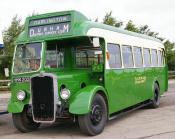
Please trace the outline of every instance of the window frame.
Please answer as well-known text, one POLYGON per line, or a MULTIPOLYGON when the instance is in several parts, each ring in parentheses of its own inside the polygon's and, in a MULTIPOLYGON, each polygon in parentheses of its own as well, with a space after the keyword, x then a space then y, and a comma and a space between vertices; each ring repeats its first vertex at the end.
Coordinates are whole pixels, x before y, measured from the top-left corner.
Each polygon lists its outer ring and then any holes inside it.
POLYGON ((152 60, 151 53, 151 49, 146 47, 143 47, 143 52, 144 64, 144 68, 148 68, 152 67, 152 60), (150 65, 148 66, 145 65, 145 55, 144 57, 145 53, 144 55, 144 49, 148 49, 149 50, 150 60, 150 65))
MULTIPOLYGON (((74 63, 73 68, 76 69, 91 69, 91 66, 87 67, 89 66, 85 67, 77 67, 76 62, 77 62, 76 59, 76 47, 72 49, 73 57, 74 59, 74 63)), ((105 63, 104 59, 105 61, 104 57, 105 59, 104 54, 103 47, 100 46, 99 48, 100 48, 102 52, 102 56, 103 62, 102 60, 103 64, 105 64, 105 63)), ((88 65, 88 61, 89 57, 87 57, 87 63, 88 65)))
MULTIPOLYGON (((110 44, 114 45, 119 46, 120 54, 120 59, 121 67, 113 68, 112 68, 109 66, 109 69, 121 69, 123 68, 123 63, 122 54, 121 45, 116 43, 107 43, 107 47, 106 48, 109 54, 110 54, 108 50, 108 45, 110 44)), ((109 60, 108 59, 108 63, 109 65, 109 60)), ((106 59, 107 61, 107 58, 106 59)))
POLYGON ((135 68, 135 64, 133 52, 133 46, 131 45, 127 45, 123 44, 122 46, 121 44, 121 50, 122 56, 123 66, 121 66, 125 69, 128 69, 135 68), (133 66, 131 67, 125 67, 124 64, 123 53, 123 49, 122 48, 125 47, 130 47, 131 49, 132 60, 133 66))
MULTIPOLYGON (((64 50, 62 51, 64 56, 63 65, 62 67, 58 67, 58 53, 57 54, 58 50, 58 47, 60 46, 56 45, 55 46, 56 50, 55 48, 56 54, 56 65, 57 67, 49 67, 49 69, 64 69, 65 67, 65 48, 61 47, 59 48, 62 49, 64 50)), ((46 64, 47 60, 47 53, 46 55, 48 46, 47 44, 45 51, 45 61, 44 59, 45 63, 44 61, 44 67, 47 68, 48 68, 46 64)))
POLYGON ((162 62, 163 62, 161 66, 159 67, 165 67, 166 63, 165 53, 165 49, 161 49, 160 52, 161 50, 161 54, 162 62))
POLYGON ((132 46, 133 50, 133 54, 134 62, 134 67, 137 68, 143 68, 144 66, 143 52, 143 47, 137 46, 132 46), (140 67, 136 66, 135 56, 134 49, 135 48, 140 48, 141 50, 141 54, 142 62, 142 66, 138 66, 140 67))
POLYGON ((161 67, 161 63, 160 62, 161 62, 161 55, 162 55, 162 51, 160 50, 158 48, 157 53, 158 53, 158 67, 161 67), (160 59, 159 59, 159 53, 160 53, 160 59), (159 61, 160 60, 160 61, 159 61))
POLYGON ((37 41, 36 42, 26 43, 20 43, 16 45, 15 46, 13 55, 12 68, 12 75, 18 75, 30 73, 35 73, 40 71, 43 65, 43 62, 44 58, 43 60, 44 54, 44 44, 45 46, 44 42, 40 41, 42 42, 37 41), (18 45, 25 45, 32 44, 33 43, 41 43, 41 50, 40 54, 41 58, 40 62, 40 66, 38 70, 29 72, 17 73, 14 72, 14 66, 15 62, 14 64, 15 56, 17 49, 18 45))
POLYGON ((158 60, 158 50, 154 48, 152 48, 151 51, 151 63, 152 67, 159 67, 159 66, 158 63, 159 65, 158 60), (157 64, 158 65, 152 65, 154 64, 153 61, 153 51, 156 51, 157 64))
MULTIPOLYGON (((109 44, 118 45, 120 48, 120 56, 121 64, 122 64, 121 68, 110 68, 110 66, 108 65, 106 65, 107 56, 105 56, 105 69, 131 69, 129 68, 133 69, 132 68, 138 69, 143 68, 160 67, 165 67, 165 57, 164 48, 156 48, 146 47, 134 45, 128 45, 120 43, 115 43, 107 42, 106 45, 107 46, 109 44), (133 67, 124 67, 123 54, 122 46, 123 48, 123 46, 127 46, 131 47, 132 53, 133 67), (142 62, 142 66, 138 67, 137 68, 135 58, 134 51, 134 47, 141 48, 142 62), (148 49, 149 51, 150 61, 150 65, 148 66, 145 65, 144 49, 148 49), (153 66, 152 63, 152 49, 155 50, 156 50, 157 58, 157 66, 153 66), (159 66, 158 55, 158 51, 162 52, 161 53, 162 58, 162 62, 163 62, 161 66, 159 66)), ((107 48, 106 46, 106 52, 107 50, 108 52, 107 48)))

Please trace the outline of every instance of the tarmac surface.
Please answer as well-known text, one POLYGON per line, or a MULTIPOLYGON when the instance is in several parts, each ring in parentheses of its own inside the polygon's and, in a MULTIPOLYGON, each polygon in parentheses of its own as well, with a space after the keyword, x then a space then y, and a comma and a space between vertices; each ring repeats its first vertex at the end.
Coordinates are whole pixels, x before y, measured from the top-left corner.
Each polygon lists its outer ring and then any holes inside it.
MULTIPOLYGON (((14 139, 12 138, 21 139, 77 139, 82 139, 86 138, 101 139, 175 139, 175 80, 169 80, 169 88, 168 92, 163 95, 161 99, 160 107, 157 109, 152 109, 144 108, 140 109, 108 122, 103 132, 99 135, 94 137, 90 137, 86 136, 80 132, 78 125, 70 122, 59 123, 50 125, 48 124, 43 125, 36 131, 28 133, 21 133, 14 128, 11 116, 11 114, 0 115, 0 139, 14 139)), ((7 102, 11 94, 7 93, 0 92, 0 110, 2 111, 6 110, 7 102)))

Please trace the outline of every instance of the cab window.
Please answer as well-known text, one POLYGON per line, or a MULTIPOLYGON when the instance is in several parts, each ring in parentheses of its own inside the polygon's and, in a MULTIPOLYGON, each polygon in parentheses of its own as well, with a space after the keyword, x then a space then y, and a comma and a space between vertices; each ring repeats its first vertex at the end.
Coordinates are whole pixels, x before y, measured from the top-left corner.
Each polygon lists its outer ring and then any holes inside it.
POLYGON ((62 48, 60 48, 56 46, 50 46, 50 47, 48 46, 46 50, 46 67, 53 68, 63 68, 64 66, 64 49, 62 48))

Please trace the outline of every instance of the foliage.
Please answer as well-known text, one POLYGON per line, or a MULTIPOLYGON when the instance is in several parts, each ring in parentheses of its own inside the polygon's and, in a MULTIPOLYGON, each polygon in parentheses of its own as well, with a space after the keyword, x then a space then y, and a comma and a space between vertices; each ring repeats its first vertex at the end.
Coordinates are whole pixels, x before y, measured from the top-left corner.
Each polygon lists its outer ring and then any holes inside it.
POLYGON ((168 67, 170 71, 174 71, 175 69, 175 52, 171 50, 174 48, 175 44, 175 43, 173 43, 168 40, 164 43, 166 54, 168 67))
POLYGON ((140 31, 138 27, 137 28, 135 24, 133 24, 133 23, 130 19, 126 25, 125 30, 131 31, 134 32, 139 33, 140 31))
POLYGON ((14 49, 15 45, 15 41, 20 33, 23 31, 23 25, 21 25, 21 19, 16 16, 14 17, 13 18, 11 24, 7 30, 6 28, 3 32, 3 39, 5 47, 4 50, 5 55, 12 56, 13 56, 14 49))
POLYGON ((103 20, 103 23, 109 25, 117 27, 121 27, 123 24, 123 22, 122 21, 118 21, 112 16, 112 12, 111 10, 108 14, 107 12, 103 20))
POLYGON ((11 70, 12 60, 13 55, 15 46, 15 41, 20 33, 23 31, 23 25, 21 25, 21 19, 16 16, 12 18, 12 20, 11 24, 8 28, 3 31, 3 39, 5 48, 4 46, 3 50, 3 54, 1 51, 0 64, 0 75, 1 79, 3 74, 4 76, 4 68, 9 68, 9 70, 11 70))

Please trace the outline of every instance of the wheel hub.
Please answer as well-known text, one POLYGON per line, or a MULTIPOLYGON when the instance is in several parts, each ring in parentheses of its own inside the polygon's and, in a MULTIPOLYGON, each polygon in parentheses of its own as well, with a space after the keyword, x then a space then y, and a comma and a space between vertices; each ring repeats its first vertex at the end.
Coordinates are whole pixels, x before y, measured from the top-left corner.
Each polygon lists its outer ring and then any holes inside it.
POLYGON ((91 116, 91 120, 94 125, 95 125, 99 124, 102 119, 102 110, 101 106, 97 105, 94 105, 92 108, 91 116))

